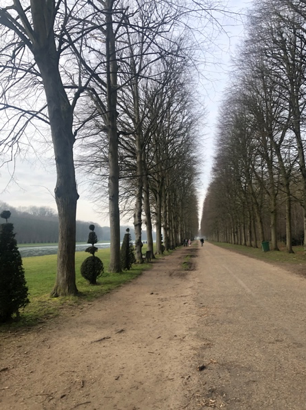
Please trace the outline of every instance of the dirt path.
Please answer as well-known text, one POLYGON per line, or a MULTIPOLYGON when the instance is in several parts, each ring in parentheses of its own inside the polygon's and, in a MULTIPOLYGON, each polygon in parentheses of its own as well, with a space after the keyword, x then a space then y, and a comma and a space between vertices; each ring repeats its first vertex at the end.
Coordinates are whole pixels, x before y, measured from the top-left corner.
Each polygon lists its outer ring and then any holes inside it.
POLYGON ((81 311, 77 307, 74 316, 62 317, 24 334, 8 335, 2 342, 0 357, 0 410, 84 409, 97 410, 140 410, 175 409, 184 408, 188 402, 190 384, 195 381, 191 376, 197 372, 193 358, 195 341, 196 316, 194 312, 193 289, 195 271, 181 271, 186 253, 194 255, 198 248, 185 248, 168 257, 154 262, 152 269, 131 283, 84 307, 81 311))
POLYGON ((271 265, 206 244, 202 247, 181 248, 165 259, 154 262, 152 269, 131 283, 88 305, 76 309, 73 315, 63 316, 28 332, 0 335, 0 410, 49 410, 53 409, 108 410, 191 410, 213 408, 222 408, 230 410, 306 410, 306 391, 305 387, 306 367, 306 280, 271 265), (182 271, 185 255, 191 255, 190 261, 196 264, 196 270, 182 271))

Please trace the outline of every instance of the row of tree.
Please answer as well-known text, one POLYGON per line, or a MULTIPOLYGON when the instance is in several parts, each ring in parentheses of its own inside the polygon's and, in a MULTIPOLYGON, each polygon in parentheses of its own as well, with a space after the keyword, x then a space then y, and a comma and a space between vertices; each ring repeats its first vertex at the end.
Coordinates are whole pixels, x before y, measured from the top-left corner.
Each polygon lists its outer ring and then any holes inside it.
POLYGON ((100 198, 106 184, 110 221, 111 245, 110 271, 120 272, 120 208, 133 213, 136 238, 136 258, 141 261, 141 230, 144 214, 148 237, 148 248, 153 252, 152 223, 156 224, 158 253, 161 249, 161 230, 163 226, 166 248, 173 247, 185 236, 192 236, 197 230, 197 204, 195 186, 195 145, 196 123, 191 101, 190 77, 195 48, 189 28, 194 19, 206 18, 211 15, 211 7, 206 6, 204 1, 187 1, 174 3, 170 1, 148 2, 144 0, 77 0, 73 2, 66 0, 3 0, 0 7, 0 78, 1 82, 0 101, 2 154, 12 158, 24 147, 26 140, 30 148, 40 132, 51 145, 46 126, 50 127, 57 174, 55 193, 59 222, 57 277, 52 295, 76 294, 74 253, 75 249, 77 192, 74 155, 79 152, 78 163, 89 172, 93 187, 100 198))
POLYGON ((306 186, 305 133, 306 119, 305 115, 306 87, 306 0, 263 0, 255 2, 249 13, 246 39, 240 47, 235 63, 235 79, 226 92, 223 105, 220 111, 218 134, 218 149, 214 164, 213 179, 205 200, 201 224, 201 230, 207 235, 217 240, 256 246, 263 241, 270 240, 271 249, 278 250, 278 240, 285 240, 288 252, 292 252, 292 245, 306 241, 306 186))

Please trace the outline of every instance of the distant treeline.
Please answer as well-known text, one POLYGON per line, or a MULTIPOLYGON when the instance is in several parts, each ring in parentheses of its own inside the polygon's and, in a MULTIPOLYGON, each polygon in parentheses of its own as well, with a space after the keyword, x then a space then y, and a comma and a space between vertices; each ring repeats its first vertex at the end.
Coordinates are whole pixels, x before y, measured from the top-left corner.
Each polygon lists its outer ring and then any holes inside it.
MULTIPOLYGON (((56 243, 58 240, 58 219, 54 210, 47 207, 35 207, 21 208, 17 209, 5 203, 0 202, 0 213, 4 210, 8 210, 11 212, 11 216, 9 220, 14 226, 14 231, 16 234, 16 239, 18 244, 29 243, 56 243)), ((89 226, 92 222, 95 226, 95 231, 99 241, 110 241, 110 228, 106 226, 102 227, 98 224, 92 221, 87 222, 81 221, 76 221, 76 242, 87 242, 89 231, 89 226)), ((127 226, 121 226, 121 239, 123 239, 127 226)), ((134 233, 132 229, 129 230, 133 241, 135 238, 134 233)), ((143 239, 146 240, 146 234, 144 231, 143 239)), ((0 223, 5 223, 4 218, 0 223)))

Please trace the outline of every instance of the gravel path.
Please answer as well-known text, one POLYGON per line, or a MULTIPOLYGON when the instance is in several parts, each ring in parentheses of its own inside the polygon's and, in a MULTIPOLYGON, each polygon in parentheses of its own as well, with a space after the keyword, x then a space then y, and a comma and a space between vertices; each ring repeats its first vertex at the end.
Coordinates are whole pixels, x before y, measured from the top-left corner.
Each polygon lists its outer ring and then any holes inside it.
POLYGON ((257 410, 261 409, 278 410, 302 410, 306 408, 306 280, 272 265, 224 250, 206 243, 199 260, 199 266, 197 304, 203 314, 199 316, 197 339, 203 343, 198 355, 207 366, 202 375, 202 385, 198 390, 200 403, 210 398, 212 407, 236 410, 257 410))

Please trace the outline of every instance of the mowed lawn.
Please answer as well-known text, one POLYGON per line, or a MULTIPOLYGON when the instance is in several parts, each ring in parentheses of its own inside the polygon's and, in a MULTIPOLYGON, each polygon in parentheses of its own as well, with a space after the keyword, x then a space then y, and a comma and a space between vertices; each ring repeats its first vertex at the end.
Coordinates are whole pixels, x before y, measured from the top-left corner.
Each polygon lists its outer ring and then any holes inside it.
POLYGON ((150 264, 137 264, 133 265, 131 270, 120 273, 109 273, 107 270, 109 265, 110 253, 110 249, 99 249, 96 256, 100 258, 104 265, 104 274, 97 279, 97 285, 91 285, 80 275, 80 268, 83 261, 91 255, 83 251, 76 253, 76 282, 79 293, 78 296, 51 298, 50 294, 54 286, 56 278, 56 273, 57 255, 49 255, 23 258, 23 265, 25 272, 25 276, 29 292, 30 303, 25 308, 20 311, 21 315, 19 320, 8 326, 17 326, 32 325, 43 321, 51 317, 56 316, 66 307, 75 305, 92 300, 129 281, 140 275, 144 270, 149 268, 150 264))

